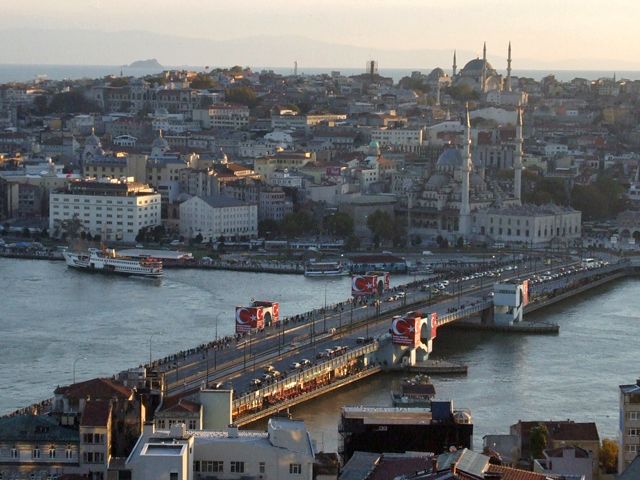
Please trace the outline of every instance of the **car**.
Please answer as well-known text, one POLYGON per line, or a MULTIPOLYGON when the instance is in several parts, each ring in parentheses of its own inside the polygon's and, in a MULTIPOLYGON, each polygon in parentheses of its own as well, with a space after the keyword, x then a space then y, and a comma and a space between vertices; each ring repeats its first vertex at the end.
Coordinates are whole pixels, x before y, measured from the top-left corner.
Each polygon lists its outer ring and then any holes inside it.
POLYGON ((258 386, 262 384, 262 380, 259 379, 259 378, 255 378, 250 381, 250 384, 254 386, 258 386))
POLYGON ((263 382, 264 381, 270 381, 272 379, 272 375, 268 374, 270 373, 266 373, 262 375, 263 382))
POLYGON ((271 375, 274 379, 282 376, 281 372, 280 372, 277 370, 273 370, 271 373, 271 375))
POLYGON ((422 250, 422 255, 424 256, 433 255, 433 253, 432 252, 428 250, 424 250, 423 252, 422 250))
POLYGON ((308 359, 305 358, 300 361, 300 362, 303 367, 306 367, 311 365, 313 363, 308 359))
POLYGON ((302 364, 298 362, 293 362, 290 366, 291 369, 296 370, 302 368, 302 364))
POLYGON ((317 352, 316 357, 318 359, 322 359, 327 357, 328 356, 326 352, 327 351, 317 352))
POLYGON ((276 369, 272 366, 274 365, 268 365, 263 368, 263 369, 265 373, 269 373, 274 371, 276 369))
POLYGON ((447 280, 443 280, 441 283, 442 285, 447 286, 449 285, 449 281, 447 280))
POLYGON ((366 342, 366 338, 361 336, 359 337, 357 337, 356 342, 358 344, 364 344, 366 342))

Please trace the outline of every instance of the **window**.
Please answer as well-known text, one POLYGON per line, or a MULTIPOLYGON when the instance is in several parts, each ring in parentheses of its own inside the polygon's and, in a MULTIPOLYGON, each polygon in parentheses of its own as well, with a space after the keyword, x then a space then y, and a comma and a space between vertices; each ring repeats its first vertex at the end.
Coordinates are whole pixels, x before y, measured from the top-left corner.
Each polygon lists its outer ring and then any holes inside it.
POLYGON ((19 458, 18 457, 18 452, 17 448, 13 447, 15 448, 11 448, 10 453, 10 458, 15 459, 19 458))
POLYGON ((223 467, 223 461, 201 461, 201 472, 210 473, 220 473, 224 472, 223 467))
POLYGON ((640 412, 638 411, 630 411, 632 412, 627 412, 627 419, 630 420, 640 420, 640 412))
POLYGON ((264 474, 266 469, 266 465, 265 462, 260 462, 259 465, 259 473, 264 474))
POLYGON ((67 459, 71 459, 73 456, 73 451, 71 446, 69 444, 66 448, 65 453, 65 458, 67 459))
POLYGON ((301 464, 293 463, 289 465, 289 473, 292 474, 301 474, 302 472, 301 464))
POLYGON ((640 436, 640 428, 629 428, 628 431, 627 435, 630 436, 640 436))
POLYGON ((32 458, 35 459, 39 459, 40 457, 40 452, 39 448, 34 448, 32 451, 32 458))
POLYGON ((194 467, 193 465, 194 472, 199 472, 200 470, 200 461, 195 460, 194 463, 194 467))
POLYGON ((176 472, 171 472, 170 475, 170 480, 178 480, 178 473, 176 472))
POLYGON ((49 458, 53 459, 56 458, 56 451, 54 446, 51 446, 49 450, 49 458))
POLYGON ((232 460, 230 469, 231 473, 244 473, 244 462, 234 461, 233 462, 232 460))
POLYGON ((197 424, 196 420, 190 419, 188 422, 188 429, 193 430, 195 430, 197 427, 196 422, 197 424))

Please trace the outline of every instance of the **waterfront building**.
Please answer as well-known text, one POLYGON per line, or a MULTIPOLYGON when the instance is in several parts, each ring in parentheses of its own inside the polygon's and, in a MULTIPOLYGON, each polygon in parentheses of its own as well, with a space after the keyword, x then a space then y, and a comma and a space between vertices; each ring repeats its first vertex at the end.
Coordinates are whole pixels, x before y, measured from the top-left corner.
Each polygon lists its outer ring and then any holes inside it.
POLYGON ((489 207, 473 213, 473 231, 477 236, 491 243, 521 244, 535 247, 553 244, 570 244, 581 238, 581 212, 569 207, 550 204, 544 205, 525 204, 500 207, 489 207))
POLYGON ((147 185, 126 178, 121 180, 111 179, 88 179, 70 182, 66 190, 50 193, 49 233, 56 237, 62 236, 65 224, 75 219, 80 223, 79 231, 83 231, 92 235, 101 235, 102 240, 133 242, 140 229, 161 225, 160 195, 147 185))
POLYGON ((220 480, 250 478, 312 480, 315 455, 313 444, 304 422, 278 418, 270 418, 266 432, 241 430, 231 424, 225 431, 203 430, 199 431, 187 430, 183 424, 174 425, 170 430, 156 430, 153 424, 145 424, 143 432, 126 462, 126 467, 131 473, 132 480, 152 478, 162 480, 194 480, 214 477, 220 480))
POLYGON ((591 453, 582 448, 570 445, 566 445, 561 447, 553 449, 546 449, 543 451, 544 459, 534 459, 533 466, 534 472, 542 473, 547 475, 566 476, 573 478, 580 478, 584 480, 593 480, 593 461, 591 453))
POLYGON ((408 152, 417 152, 424 143, 422 129, 415 129, 393 128, 382 127, 371 131, 371 137, 372 141, 376 141, 381 147, 390 147, 396 150, 408 152))
POLYGON ((640 379, 638 379, 635 384, 620 385, 620 400, 619 443, 618 466, 618 472, 623 472, 640 453, 640 379))
POLYGON ((548 434, 547 445, 549 449, 555 449, 560 448, 566 445, 572 445, 583 449, 590 454, 593 479, 599 477, 599 461, 600 439, 595 422, 575 422, 571 420, 565 420, 563 421, 521 421, 510 426, 510 434, 518 436, 521 457, 526 459, 531 458, 531 453, 530 434, 532 428, 542 425, 546 427, 548 434))
POLYGON ((431 408, 411 408, 350 406, 342 407, 339 431, 341 444, 338 451, 347 462, 356 451, 381 453, 388 452, 402 453, 407 451, 440 453, 452 447, 459 448, 471 448, 473 431, 470 412, 463 410, 454 410, 451 401, 431 401, 431 408))
POLYGON ((220 196, 195 196, 180 204, 180 233, 186 238, 193 238, 200 234, 205 241, 215 241, 221 236, 228 238, 242 237, 247 238, 253 238, 257 237, 258 220, 257 205, 244 202, 232 198, 220 196))

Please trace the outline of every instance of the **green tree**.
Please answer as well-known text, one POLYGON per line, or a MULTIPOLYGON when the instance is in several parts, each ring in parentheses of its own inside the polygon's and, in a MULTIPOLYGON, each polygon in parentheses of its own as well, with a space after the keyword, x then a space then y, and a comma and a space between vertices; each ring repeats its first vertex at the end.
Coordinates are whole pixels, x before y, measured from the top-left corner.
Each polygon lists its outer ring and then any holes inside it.
POLYGON ((214 88, 218 85, 211 76, 203 73, 198 73, 190 83, 190 87, 194 89, 205 89, 214 88))
POLYGON ((288 238, 311 235, 317 233, 317 226, 311 214, 306 211, 300 211, 289 214, 284 218, 280 227, 283 234, 288 238))
POLYGON ((273 238, 278 235, 280 231, 280 227, 279 223, 275 220, 271 219, 266 219, 259 222, 258 227, 258 233, 260 237, 264 238, 269 239, 273 238))
POLYGON ((394 239, 395 235, 394 228, 395 227, 394 222, 390 215, 386 212, 377 209, 373 214, 369 215, 367 219, 367 226, 373 235, 374 239, 374 243, 378 246, 380 242, 386 243, 394 239))
POLYGON ((58 93, 53 96, 48 108, 48 112, 65 113, 92 113, 101 111, 98 105, 86 98, 80 90, 72 90, 71 91, 58 93))
POLYGON ((193 240, 193 242, 197 244, 201 244, 203 240, 203 237, 201 233, 198 233, 193 240))
POLYGON ((126 77, 115 77, 110 80, 110 86, 113 87, 121 87, 129 85, 129 79, 126 77))
POLYGON ((344 248, 348 251, 355 251, 359 249, 360 247, 360 242, 361 244, 359 237, 355 235, 351 235, 346 240, 344 248))
POLYGON ((325 218, 325 228, 329 234, 338 237, 345 238, 350 236, 353 234, 354 226, 354 222, 350 215, 342 212, 337 212, 325 218))
POLYGON ((225 90, 225 97, 228 102, 245 105, 251 108, 258 104, 258 99, 255 91, 253 88, 246 86, 240 86, 225 90))
POLYGON ((600 460, 601 466, 605 471, 607 473, 617 473, 617 465, 619 446, 616 440, 608 438, 602 440, 600 452, 600 460))
POLYGON ((531 429, 529 437, 530 444, 531 454, 534 459, 538 459, 543 457, 543 450, 547 447, 548 443, 549 433, 547 428, 544 424, 539 424, 531 429))

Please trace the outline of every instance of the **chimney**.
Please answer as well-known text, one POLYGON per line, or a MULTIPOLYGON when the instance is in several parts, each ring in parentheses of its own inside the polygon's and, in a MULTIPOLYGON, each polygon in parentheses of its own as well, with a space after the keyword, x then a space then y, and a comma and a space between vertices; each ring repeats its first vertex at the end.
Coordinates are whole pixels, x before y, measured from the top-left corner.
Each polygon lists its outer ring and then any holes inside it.
POLYGON ((228 438, 238 438, 239 436, 238 428, 237 426, 233 424, 229 424, 228 427, 227 431, 228 433, 228 438))
POLYGON ((155 425, 153 421, 145 421, 143 425, 143 435, 148 436, 153 435, 155 432, 155 425))

